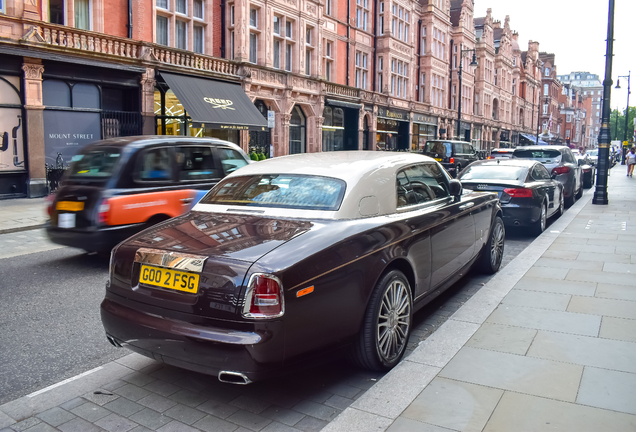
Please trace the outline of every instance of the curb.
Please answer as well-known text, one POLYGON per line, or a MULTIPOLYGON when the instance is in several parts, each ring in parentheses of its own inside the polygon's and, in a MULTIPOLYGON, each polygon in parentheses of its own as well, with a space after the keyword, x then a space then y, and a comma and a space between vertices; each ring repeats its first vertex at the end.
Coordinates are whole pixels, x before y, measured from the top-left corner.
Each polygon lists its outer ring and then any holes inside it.
POLYGON ((385 431, 418 396, 452 359, 482 325, 509 292, 559 236, 574 220, 590 201, 595 189, 591 188, 542 234, 476 293, 441 326, 425 340, 406 358, 324 428, 321 432, 354 432, 385 431))
POLYGON ((45 223, 42 224, 25 226, 13 228, 5 229, 0 229, 0 235, 5 234, 27 231, 43 228, 45 227, 45 223))

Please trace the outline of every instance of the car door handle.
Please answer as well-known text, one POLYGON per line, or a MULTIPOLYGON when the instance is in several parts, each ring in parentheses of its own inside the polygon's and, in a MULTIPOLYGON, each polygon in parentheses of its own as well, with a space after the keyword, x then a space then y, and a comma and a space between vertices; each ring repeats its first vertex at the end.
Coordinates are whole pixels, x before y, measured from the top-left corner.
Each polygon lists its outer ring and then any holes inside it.
POLYGON ((183 198, 185 199, 180 199, 180 201, 184 204, 188 204, 192 202, 193 200, 193 198, 183 198))
POLYGON ((475 205, 473 202, 470 202, 460 206, 459 209, 461 210, 465 210, 471 208, 475 205))

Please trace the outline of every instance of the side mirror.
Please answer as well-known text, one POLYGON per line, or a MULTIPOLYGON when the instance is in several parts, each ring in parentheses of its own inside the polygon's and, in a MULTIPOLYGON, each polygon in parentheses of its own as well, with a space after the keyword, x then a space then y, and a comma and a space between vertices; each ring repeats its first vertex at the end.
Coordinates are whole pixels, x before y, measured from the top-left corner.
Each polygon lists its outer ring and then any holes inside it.
POLYGON ((451 194, 455 199, 459 199, 462 193, 463 188, 461 183, 459 180, 453 179, 449 182, 450 195, 451 194))

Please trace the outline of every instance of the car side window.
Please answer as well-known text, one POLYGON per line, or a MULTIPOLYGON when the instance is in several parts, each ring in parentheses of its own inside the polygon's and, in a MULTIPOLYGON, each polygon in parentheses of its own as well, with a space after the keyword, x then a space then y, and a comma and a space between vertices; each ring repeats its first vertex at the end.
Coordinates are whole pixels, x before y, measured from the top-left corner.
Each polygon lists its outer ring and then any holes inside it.
POLYGON ((538 170, 539 175, 541 175, 542 179, 546 180, 550 180, 552 178, 551 177, 547 169, 542 165, 536 165, 536 169, 538 170))
POLYGON ((230 148, 224 148, 222 147, 217 149, 217 152, 219 156, 225 176, 248 164, 242 154, 235 150, 230 148))
POLYGON ((562 154, 564 162, 569 163, 575 163, 574 160, 574 158, 570 150, 563 150, 562 154))
POLYGON ((401 170, 397 175, 397 207, 400 208, 424 203, 449 196, 449 191, 448 180, 444 175, 438 164, 430 163, 412 166, 401 170))
POLYGON ((182 181, 205 180, 218 178, 222 177, 220 171, 216 166, 211 146, 182 146, 176 148, 176 157, 178 172, 178 179, 182 181))
POLYGON ((460 143, 452 143, 455 155, 462 154, 464 153, 463 145, 460 143))
POLYGON ((172 179, 172 168, 170 152, 169 148, 155 148, 146 151, 141 155, 134 175, 135 180, 152 182, 154 181, 158 182, 172 179))
POLYGON ((470 155, 474 154, 475 153, 473 148, 472 146, 468 144, 465 144, 463 145, 464 149, 464 153, 470 155))

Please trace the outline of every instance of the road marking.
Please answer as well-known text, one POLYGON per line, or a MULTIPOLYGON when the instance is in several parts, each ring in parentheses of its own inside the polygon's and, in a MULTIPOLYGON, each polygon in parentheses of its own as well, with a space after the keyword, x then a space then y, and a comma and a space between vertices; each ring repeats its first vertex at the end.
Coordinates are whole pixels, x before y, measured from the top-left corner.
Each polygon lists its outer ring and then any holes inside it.
POLYGON ((80 374, 47 387, 32 393, 25 397, 31 398, 46 392, 63 385, 83 377, 103 369, 103 365, 98 367, 80 374))

